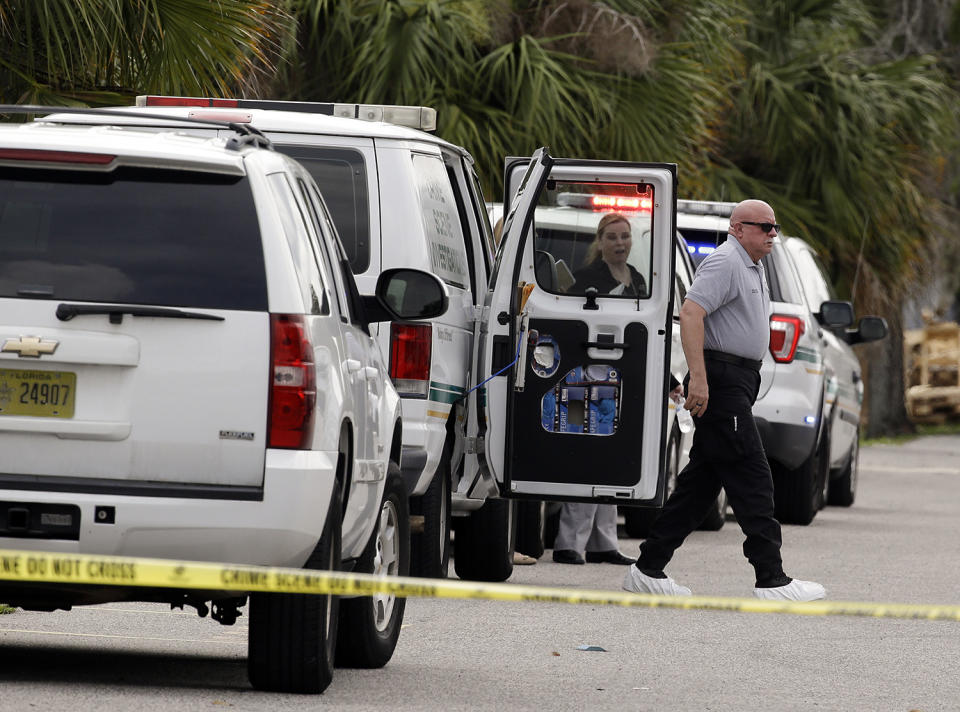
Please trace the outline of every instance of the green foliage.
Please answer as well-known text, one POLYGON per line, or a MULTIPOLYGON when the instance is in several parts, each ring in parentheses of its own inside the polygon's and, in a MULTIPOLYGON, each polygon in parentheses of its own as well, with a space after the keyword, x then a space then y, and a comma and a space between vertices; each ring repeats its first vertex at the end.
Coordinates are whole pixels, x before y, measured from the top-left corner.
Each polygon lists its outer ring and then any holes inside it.
POLYGON ((301 22, 300 47, 281 81, 288 98, 431 105, 438 109, 439 135, 472 151, 491 198, 498 195, 503 156, 528 154, 540 145, 549 145, 554 155, 682 162, 712 139, 709 123, 719 104, 729 59, 733 58, 738 2, 645 1, 639 2, 487 2, 446 0, 293 0, 288 8, 301 22))
POLYGON ((5 614, 15 613, 17 609, 2 603, 0 603, 0 615, 5 614))
POLYGON ((749 23, 743 46, 745 74, 731 85, 732 110, 726 117, 709 194, 735 200, 754 194, 773 203, 788 233, 809 237, 831 260, 833 276, 841 292, 848 295, 863 243, 865 264, 894 301, 902 294, 905 269, 917 253, 939 204, 920 187, 934 157, 943 154, 952 141, 954 95, 935 58, 926 56, 882 60, 871 49, 878 30, 866 4, 855 0, 766 0, 754 6, 755 21, 749 23))
POLYGON ((282 29, 284 16, 263 0, 35 0, 0 0, 0 41, 4 48, 0 61, 0 96, 6 103, 32 103, 52 105, 103 105, 126 103, 135 93, 223 94, 268 61, 267 52, 278 39, 270 34, 282 29))

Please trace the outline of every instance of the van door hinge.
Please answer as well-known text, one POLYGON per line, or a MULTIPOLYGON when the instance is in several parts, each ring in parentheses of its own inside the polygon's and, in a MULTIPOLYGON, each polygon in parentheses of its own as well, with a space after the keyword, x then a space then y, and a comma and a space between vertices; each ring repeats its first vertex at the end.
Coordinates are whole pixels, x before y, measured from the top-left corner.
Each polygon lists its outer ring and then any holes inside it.
POLYGON ((486 316, 489 312, 489 307, 481 305, 474 305, 472 309, 472 313, 469 318, 474 322, 482 321, 486 321, 486 316))
POLYGON ((484 437, 467 437, 464 442, 465 454, 476 454, 484 452, 485 444, 484 437))

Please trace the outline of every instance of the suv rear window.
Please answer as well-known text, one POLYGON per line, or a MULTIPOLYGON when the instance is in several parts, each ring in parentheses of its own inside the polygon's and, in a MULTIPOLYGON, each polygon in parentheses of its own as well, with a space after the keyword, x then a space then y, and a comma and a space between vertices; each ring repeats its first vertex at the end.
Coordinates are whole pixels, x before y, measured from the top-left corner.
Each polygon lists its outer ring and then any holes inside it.
POLYGON ((352 149, 315 147, 275 144, 276 150, 287 155, 301 163, 311 175, 318 186, 330 213, 354 274, 362 274, 370 265, 370 244, 369 203, 366 168, 362 154, 352 149))
POLYGON ((249 183, 245 177, 170 170, 121 167, 109 173, 29 169, 0 167, 0 296, 259 311, 267 311, 266 275, 258 220, 249 183))

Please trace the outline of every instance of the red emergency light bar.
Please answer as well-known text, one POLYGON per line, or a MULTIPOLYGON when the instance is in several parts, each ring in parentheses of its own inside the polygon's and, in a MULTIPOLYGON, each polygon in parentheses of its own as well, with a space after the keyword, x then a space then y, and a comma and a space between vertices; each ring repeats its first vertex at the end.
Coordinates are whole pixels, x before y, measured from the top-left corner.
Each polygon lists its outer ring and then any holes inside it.
POLYGON ((116 155, 95 153, 33 149, 8 149, 0 149, 0 160, 31 161, 54 163, 74 163, 98 165, 107 165, 115 160, 116 155))
POLYGON ((144 97, 144 103, 137 102, 139 106, 173 107, 178 106, 200 107, 215 108, 213 107, 234 108, 239 108, 239 100, 235 99, 199 98, 192 97, 158 96, 151 95, 144 97))
POLYGON ((647 198, 601 195, 593 195, 591 202, 592 206, 596 209, 637 210, 644 211, 648 211, 652 210, 652 200, 647 198))
POLYGON ((651 213, 653 206, 652 193, 648 190, 636 195, 595 194, 593 193, 559 192, 556 199, 558 206, 592 210, 597 211, 613 211, 651 213))

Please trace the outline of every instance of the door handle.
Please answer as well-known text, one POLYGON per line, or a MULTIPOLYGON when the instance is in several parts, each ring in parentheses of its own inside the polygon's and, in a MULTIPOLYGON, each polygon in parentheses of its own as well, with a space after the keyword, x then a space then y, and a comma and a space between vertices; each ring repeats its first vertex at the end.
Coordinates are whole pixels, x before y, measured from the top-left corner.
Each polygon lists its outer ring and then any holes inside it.
POLYGON ((346 359, 343 363, 348 373, 352 374, 358 372, 362 368, 362 364, 359 360, 355 359, 346 359))

